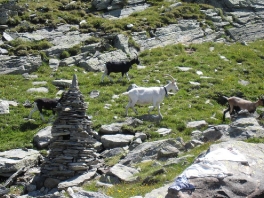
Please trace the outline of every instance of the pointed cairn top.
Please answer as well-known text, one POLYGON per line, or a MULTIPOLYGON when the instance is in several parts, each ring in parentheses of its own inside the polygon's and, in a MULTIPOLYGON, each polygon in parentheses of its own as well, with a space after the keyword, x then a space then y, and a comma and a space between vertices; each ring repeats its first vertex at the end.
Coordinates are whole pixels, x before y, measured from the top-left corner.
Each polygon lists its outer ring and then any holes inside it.
POLYGON ((74 88, 78 88, 78 83, 76 74, 74 74, 73 77, 72 83, 71 87, 74 88))

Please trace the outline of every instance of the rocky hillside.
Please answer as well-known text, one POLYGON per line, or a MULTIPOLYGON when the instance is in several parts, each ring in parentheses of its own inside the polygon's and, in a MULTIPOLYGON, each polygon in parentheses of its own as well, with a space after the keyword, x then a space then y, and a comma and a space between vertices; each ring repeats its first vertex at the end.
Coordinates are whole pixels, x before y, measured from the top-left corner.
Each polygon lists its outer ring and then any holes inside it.
MULTIPOLYGON (((0 42, 1 64, 1 74, 16 73, 28 73, 36 70, 43 62, 48 60, 48 64, 55 69, 61 66, 68 66, 75 65, 84 68, 88 71, 102 71, 102 64, 113 59, 113 58, 122 60, 127 59, 127 55, 133 57, 142 50, 149 49, 174 43, 198 43, 211 41, 216 42, 235 42, 233 41, 245 42, 258 39, 264 37, 263 26, 263 11, 264 7, 263 2, 259 1, 197 1, 201 6, 199 12, 192 15, 188 12, 193 12, 184 1, 182 2, 174 1, 163 7, 159 7, 162 9, 161 14, 171 16, 175 11, 181 12, 176 24, 168 23, 163 23, 161 28, 154 24, 152 28, 147 25, 149 23, 147 18, 143 19, 147 29, 143 29, 141 24, 137 21, 133 23, 122 24, 124 29, 114 32, 106 32, 105 28, 93 29, 90 28, 88 33, 83 31, 84 27, 89 29, 89 20, 83 20, 76 24, 57 23, 55 28, 48 23, 37 27, 31 25, 38 16, 38 11, 27 10, 28 4, 17 5, 15 2, 3 3, 0 8, 1 12, 0 20, 2 39, 0 42), (47 41, 52 45, 44 47, 43 51, 45 55, 37 53, 31 54, 32 51, 15 46, 13 50, 9 42, 16 38, 20 38, 29 42, 47 41), (27 13, 31 15, 28 19, 22 21, 16 25, 12 23, 18 16, 27 13), (63 53, 69 52, 74 46, 78 46, 78 53, 73 53, 63 58, 63 53), (205 3, 213 5, 205 7, 205 3), (15 29, 18 25, 20 29, 15 29), (25 30, 30 30, 30 32, 25 32, 25 30)), ((112 2, 108 1, 91 1, 94 11, 87 11, 89 14, 101 12, 96 17, 108 18, 109 20, 122 19, 128 16, 148 8, 152 5, 147 1, 117 1, 112 2)), ((65 5, 65 9, 78 3, 73 1, 69 5, 65 5)), ((189 1, 195 4, 196 1, 189 1)))

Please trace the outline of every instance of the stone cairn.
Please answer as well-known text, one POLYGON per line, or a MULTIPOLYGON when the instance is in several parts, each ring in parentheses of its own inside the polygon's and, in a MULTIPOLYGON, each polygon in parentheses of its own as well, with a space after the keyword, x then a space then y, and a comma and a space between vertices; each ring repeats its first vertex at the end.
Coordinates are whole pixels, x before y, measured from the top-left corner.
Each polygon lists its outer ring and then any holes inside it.
POLYGON ((87 106, 79 89, 76 75, 73 76, 72 84, 67 92, 63 94, 60 102, 57 108, 58 112, 58 116, 52 126, 51 133, 53 137, 53 141, 50 145, 50 151, 41 168, 41 175, 47 178, 57 179, 61 181, 80 175, 88 171, 88 170, 100 167, 102 163, 98 157, 99 155, 94 148, 94 144, 96 141, 91 131, 91 121, 86 114, 87 106))

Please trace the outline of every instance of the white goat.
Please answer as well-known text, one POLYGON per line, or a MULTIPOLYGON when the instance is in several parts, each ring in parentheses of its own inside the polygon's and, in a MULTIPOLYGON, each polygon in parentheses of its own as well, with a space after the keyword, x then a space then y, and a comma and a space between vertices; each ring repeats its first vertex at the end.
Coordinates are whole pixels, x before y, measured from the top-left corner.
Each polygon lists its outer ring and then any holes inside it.
POLYGON ((261 105, 263 106, 264 104, 264 100, 263 98, 259 98, 256 102, 252 102, 244 99, 242 99, 238 97, 230 97, 230 98, 223 96, 228 102, 228 108, 224 111, 223 116, 223 121, 225 121, 225 115, 229 110, 230 115, 232 114, 234 110, 235 110, 237 114, 239 110, 246 110, 250 113, 254 113, 255 112, 257 107, 261 105))
POLYGON ((165 96, 168 96, 168 91, 172 90, 175 93, 179 90, 176 83, 174 78, 171 76, 167 74, 166 76, 168 76, 172 78, 172 82, 171 82, 166 85, 162 87, 146 87, 148 88, 142 87, 134 88, 127 92, 123 93, 123 95, 128 95, 129 99, 129 101, 126 107, 126 117, 128 114, 128 108, 132 108, 136 114, 138 114, 135 108, 134 109, 135 104, 141 105, 145 105, 151 103, 152 103, 153 107, 147 112, 150 113, 156 106, 160 117, 163 118, 162 114, 160 112, 160 105, 163 100, 165 96))

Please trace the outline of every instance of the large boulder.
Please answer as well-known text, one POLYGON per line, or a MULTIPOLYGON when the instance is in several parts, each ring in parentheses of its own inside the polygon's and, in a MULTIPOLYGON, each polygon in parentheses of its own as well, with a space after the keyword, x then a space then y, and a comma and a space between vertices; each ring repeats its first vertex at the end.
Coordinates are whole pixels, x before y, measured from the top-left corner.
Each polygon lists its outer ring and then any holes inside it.
POLYGON ((104 147, 104 148, 109 149, 119 147, 124 147, 129 145, 132 141, 134 137, 134 135, 117 134, 113 135, 104 135, 101 137, 101 141, 104 147))
POLYGON ((195 187, 191 195, 185 192, 187 185, 183 188, 175 181, 168 189, 168 193, 165 198, 173 198, 177 195, 181 197, 200 197, 198 198, 207 197, 226 197, 235 198, 250 197, 260 197, 264 196, 264 184, 262 184, 264 171, 262 167, 264 158, 263 154, 264 150, 264 144, 258 144, 248 143, 241 141, 228 141, 212 145, 206 154, 201 155, 201 156, 179 176, 186 177, 185 184, 190 184, 195 187))
POLYGON ((173 139, 165 139, 167 140, 162 140, 150 142, 145 142, 141 144, 140 144, 128 153, 126 157, 118 162, 121 164, 129 166, 135 163, 138 163, 144 160, 152 160, 160 158, 173 157, 177 156, 179 150, 177 149, 182 150, 183 145, 179 142, 173 139))
POLYGON ((3 151, 5 152, 0 152, 0 176, 7 177, 11 176, 13 174, 21 168, 26 167, 34 166, 38 166, 39 160, 39 159, 41 155, 38 151, 31 149, 12 149, 14 150, 3 151))
POLYGON ((2 55, 4 56, 0 56, 0 62, 1 60, 0 69, 0 74, 17 74, 30 73, 36 71, 42 64, 41 56, 30 56, 32 55, 26 56, 14 56, 2 55))
POLYGON ((38 132, 33 138, 33 143, 37 148, 41 150, 42 149, 48 149, 48 145, 49 145, 52 138, 51 131, 52 126, 48 126, 38 132))

